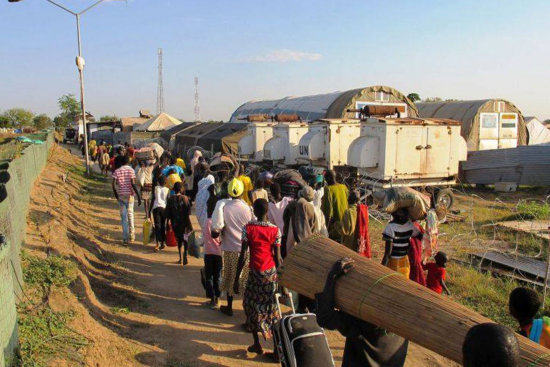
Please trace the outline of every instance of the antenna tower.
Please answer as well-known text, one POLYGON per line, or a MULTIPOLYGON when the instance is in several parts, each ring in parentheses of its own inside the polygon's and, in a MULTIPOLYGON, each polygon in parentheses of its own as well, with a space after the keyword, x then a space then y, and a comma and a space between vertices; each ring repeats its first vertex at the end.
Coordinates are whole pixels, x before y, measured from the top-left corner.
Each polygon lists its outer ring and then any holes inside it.
POLYGON ((194 100, 194 117, 196 122, 200 121, 200 110, 199 103, 198 84, 198 77, 195 77, 194 80, 195 91, 194 100))
POLYGON ((162 48, 158 48, 158 75, 157 98, 157 114, 164 112, 164 108, 163 87, 163 52, 162 48))

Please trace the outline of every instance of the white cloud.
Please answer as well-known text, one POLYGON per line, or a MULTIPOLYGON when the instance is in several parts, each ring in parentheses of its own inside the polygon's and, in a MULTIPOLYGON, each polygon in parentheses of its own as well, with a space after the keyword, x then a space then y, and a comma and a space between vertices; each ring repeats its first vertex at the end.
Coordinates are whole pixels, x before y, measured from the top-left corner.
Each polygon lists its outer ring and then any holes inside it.
POLYGON ((312 53, 293 50, 285 49, 279 49, 277 50, 273 50, 263 55, 256 56, 248 60, 250 62, 265 62, 284 63, 288 62, 311 61, 317 61, 321 59, 322 55, 318 53, 312 53))

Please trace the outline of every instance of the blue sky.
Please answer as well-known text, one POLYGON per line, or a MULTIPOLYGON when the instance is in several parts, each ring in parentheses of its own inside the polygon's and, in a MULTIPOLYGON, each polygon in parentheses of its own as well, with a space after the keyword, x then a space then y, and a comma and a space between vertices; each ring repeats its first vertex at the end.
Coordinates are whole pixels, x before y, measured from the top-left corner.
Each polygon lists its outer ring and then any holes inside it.
MULTIPOLYGON (((321 93, 379 84, 393 86, 404 93, 417 92, 423 97, 470 99, 501 97, 512 101, 527 115, 550 118, 550 33, 548 23, 550 1, 534 0, 523 2, 503 0, 484 1, 383 1, 379 0, 335 1, 240 1, 130 0, 126 2, 110 1, 92 10, 82 18, 83 54, 86 60, 85 78, 88 110, 95 115, 114 114, 121 116, 135 115, 140 108, 156 109, 157 47, 164 49, 164 79, 165 111, 179 118, 193 119, 193 77, 199 76, 201 118, 227 120, 238 106, 248 100, 321 93)), ((76 36, 74 18, 43 0, 26 0, 14 4, 0 0, 0 110, 22 107, 52 115, 58 113, 56 99, 64 93, 78 93, 78 76, 74 61, 76 54, 76 36)), ((88 0, 59 0, 73 9, 81 9, 94 2, 88 0)))

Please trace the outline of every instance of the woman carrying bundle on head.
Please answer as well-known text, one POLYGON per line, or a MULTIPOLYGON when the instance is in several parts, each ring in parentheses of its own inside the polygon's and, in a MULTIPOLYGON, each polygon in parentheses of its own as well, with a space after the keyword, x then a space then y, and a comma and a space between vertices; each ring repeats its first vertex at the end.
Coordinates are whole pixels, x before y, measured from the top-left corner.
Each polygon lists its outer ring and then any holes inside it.
POLYGON ((410 238, 418 238, 421 240, 423 235, 410 219, 409 213, 406 208, 401 208, 392 213, 392 221, 388 223, 383 232, 383 239, 385 242, 385 251, 382 262, 382 265, 389 267, 391 269, 400 273, 409 279, 411 269, 408 254, 410 247, 410 238))

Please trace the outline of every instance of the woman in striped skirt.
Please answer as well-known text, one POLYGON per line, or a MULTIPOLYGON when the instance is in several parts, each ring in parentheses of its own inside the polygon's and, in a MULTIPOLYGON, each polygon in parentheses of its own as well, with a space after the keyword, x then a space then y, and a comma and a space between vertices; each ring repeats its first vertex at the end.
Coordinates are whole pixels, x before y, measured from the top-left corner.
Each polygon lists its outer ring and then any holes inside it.
MULTIPOLYGON (((254 342, 247 350, 253 353, 264 354, 259 338, 259 332, 266 339, 271 337, 273 322, 280 317, 276 304, 275 295, 277 288, 277 268, 281 262, 280 246, 281 236, 278 227, 267 221, 268 203, 266 199, 257 199, 253 204, 254 213, 257 219, 248 223, 243 229, 242 246, 237 269, 237 280, 244 266, 247 251, 250 250, 249 263, 249 275, 243 299, 243 306, 246 316, 246 328, 252 333, 254 342)), ((239 283, 235 280, 234 289, 236 294, 239 289, 239 283)))

